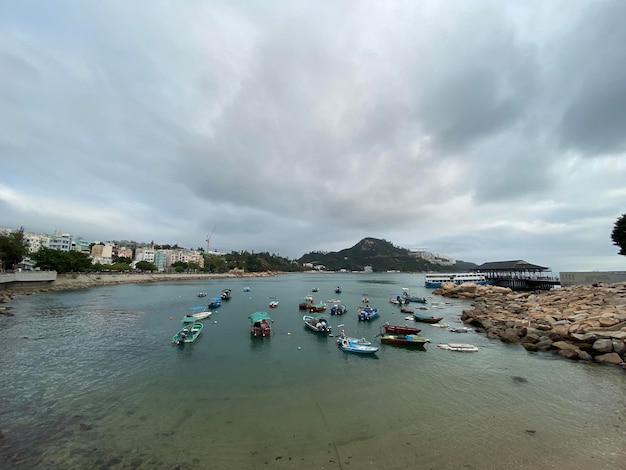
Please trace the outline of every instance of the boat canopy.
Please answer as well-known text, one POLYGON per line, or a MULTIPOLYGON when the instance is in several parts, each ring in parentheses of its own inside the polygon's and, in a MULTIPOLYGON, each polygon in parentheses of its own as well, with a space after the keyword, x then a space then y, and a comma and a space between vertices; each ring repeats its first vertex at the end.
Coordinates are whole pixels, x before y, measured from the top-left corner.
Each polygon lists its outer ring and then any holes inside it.
POLYGON ((260 312, 255 312, 250 315, 251 321, 253 323, 261 322, 263 320, 273 321, 272 320, 270 316, 269 316, 267 312, 263 312, 259 311, 260 312))

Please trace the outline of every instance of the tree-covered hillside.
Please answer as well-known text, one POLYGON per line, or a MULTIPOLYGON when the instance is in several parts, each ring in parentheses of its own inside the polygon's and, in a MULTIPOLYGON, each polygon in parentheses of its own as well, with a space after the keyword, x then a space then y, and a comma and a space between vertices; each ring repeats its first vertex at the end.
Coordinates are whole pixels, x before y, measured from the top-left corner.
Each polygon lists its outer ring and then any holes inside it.
POLYGON ((374 271, 381 271, 396 270, 404 272, 447 271, 460 272, 475 269, 478 264, 459 261, 453 266, 444 266, 414 257, 408 249, 395 246, 388 241, 374 238, 364 238, 354 246, 337 252, 309 252, 296 261, 300 263, 312 263, 316 265, 324 265, 326 269, 335 271, 343 269, 351 271, 361 271, 366 266, 371 266, 374 271))

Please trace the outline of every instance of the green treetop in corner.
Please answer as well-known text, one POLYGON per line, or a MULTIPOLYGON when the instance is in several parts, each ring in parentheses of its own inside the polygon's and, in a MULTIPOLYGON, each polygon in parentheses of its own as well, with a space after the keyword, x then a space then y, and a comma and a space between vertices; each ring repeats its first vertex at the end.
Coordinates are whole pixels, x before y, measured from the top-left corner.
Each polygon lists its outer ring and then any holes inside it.
POLYGON ((614 245, 619 246, 620 250, 618 254, 626 256, 626 213, 621 215, 617 220, 614 225, 613 232, 612 230, 611 237, 614 245))
POLYGON ((24 239, 24 231, 23 227, 18 230, 14 231, 7 235, 0 235, 0 269, 15 269, 27 252, 27 247, 26 242, 24 239))

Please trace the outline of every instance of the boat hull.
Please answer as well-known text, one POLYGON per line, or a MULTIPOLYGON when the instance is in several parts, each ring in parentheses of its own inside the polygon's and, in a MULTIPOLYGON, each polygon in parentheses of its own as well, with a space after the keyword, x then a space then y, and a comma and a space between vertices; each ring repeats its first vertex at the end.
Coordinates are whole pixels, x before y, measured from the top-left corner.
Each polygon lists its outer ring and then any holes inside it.
POLYGON ((202 323, 195 323, 187 325, 174 335, 171 341, 176 344, 181 345, 194 342, 200 334, 204 326, 202 323))
POLYGON ((386 334, 393 334, 397 335, 402 334, 406 335, 407 334, 417 334, 421 332, 421 328, 415 327, 395 325, 390 325, 386 324, 384 327, 386 334))
POLYGON ((386 334, 381 336, 381 343, 385 344, 389 344, 402 346, 419 347, 423 348, 425 344, 431 342, 426 338, 421 337, 414 335, 392 335, 386 334))

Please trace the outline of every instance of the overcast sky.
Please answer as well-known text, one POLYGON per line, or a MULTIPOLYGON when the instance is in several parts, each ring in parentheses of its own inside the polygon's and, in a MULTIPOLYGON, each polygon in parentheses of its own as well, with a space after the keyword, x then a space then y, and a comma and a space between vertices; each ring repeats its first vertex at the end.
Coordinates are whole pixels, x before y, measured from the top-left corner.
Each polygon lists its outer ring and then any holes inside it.
POLYGON ((312 250, 335 251, 352 246, 365 237, 382 238, 407 249, 422 249, 477 263, 521 259, 559 271, 626 270, 626 259, 611 242, 612 225, 626 210, 626 2, 621 0, 505 1, 270 1, 22 1, 0 2, 0 227, 50 233, 61 232, 101 241, 122 239, 203 248, 212 229, 211 250, 266 251, 295 259, 312 250))

